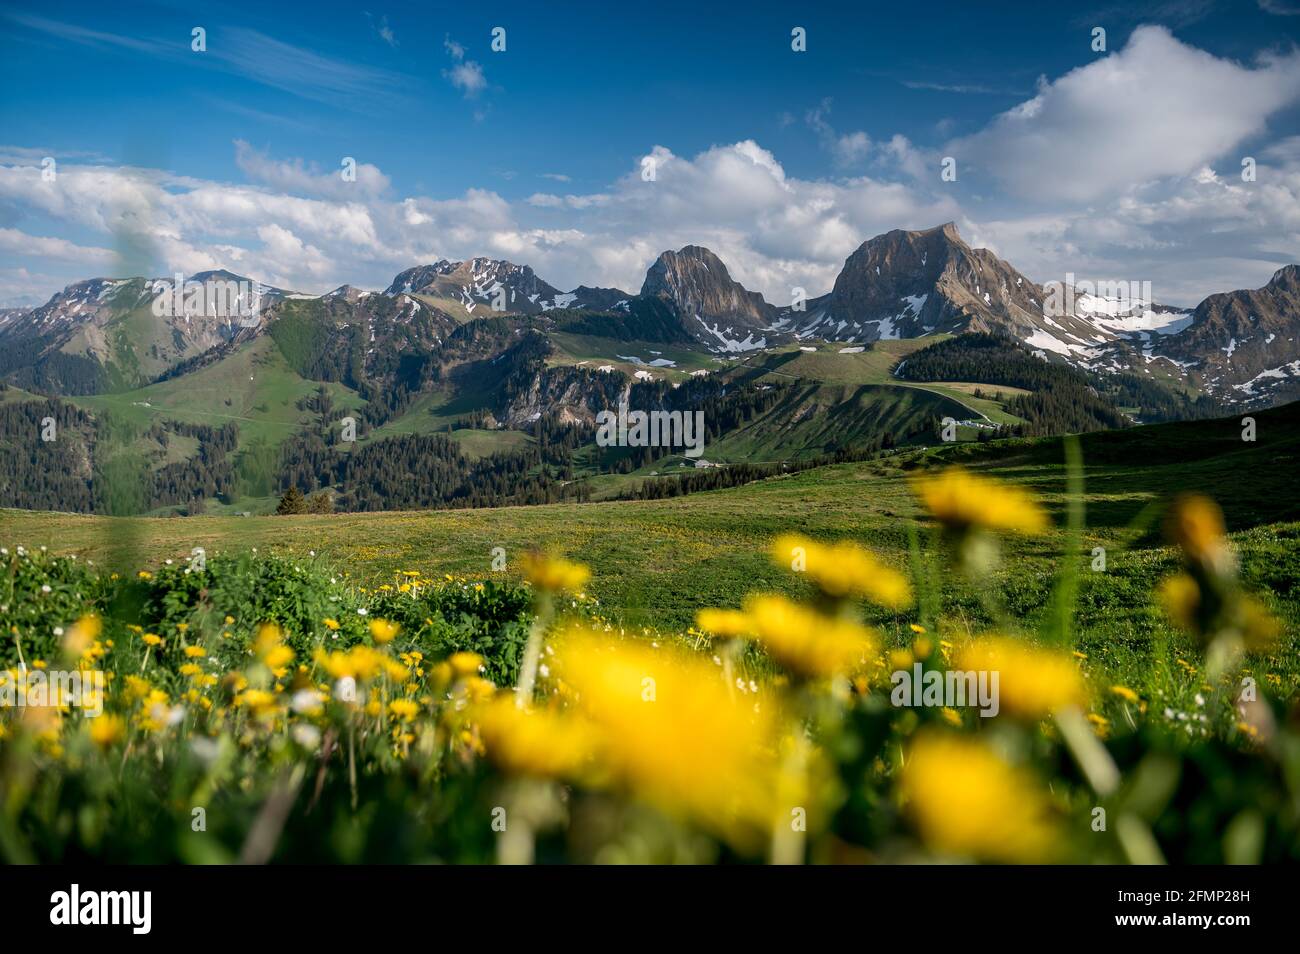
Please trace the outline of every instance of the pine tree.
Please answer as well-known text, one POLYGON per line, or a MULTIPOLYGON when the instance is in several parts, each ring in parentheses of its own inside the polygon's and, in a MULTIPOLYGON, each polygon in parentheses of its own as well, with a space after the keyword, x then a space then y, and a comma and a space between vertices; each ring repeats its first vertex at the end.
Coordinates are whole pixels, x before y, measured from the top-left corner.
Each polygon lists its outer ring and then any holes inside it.
POLYGON ((296 486, 291 486, 281 499, 276 509, 276 515, 301 514, 307 512, 307 505, 306 500, 296 486))

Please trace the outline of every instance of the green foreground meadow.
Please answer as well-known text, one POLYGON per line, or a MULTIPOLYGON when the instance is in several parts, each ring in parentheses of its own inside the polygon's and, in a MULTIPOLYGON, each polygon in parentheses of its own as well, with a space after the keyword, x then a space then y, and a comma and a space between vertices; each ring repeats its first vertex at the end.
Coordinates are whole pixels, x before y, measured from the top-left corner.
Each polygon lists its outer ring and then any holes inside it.
POLYGON ((1236 419, 1164 425, 1083 437, 919 449, 669 500, 461 511, 284 517, 110 518, 0 511, 0 622, 13 639, 3 655, 11 681, 63 659, 110 672, 103 716, 82 720, 65 706, 52 724, 11 717, 0 743, 5 795, 0 847, 9 860, 632 861, 1276 861, 1300 858, 1300 750, 1295 703, 1300 687, 1300 514, 1292 490, 1300 441, 1300 415, 1294 407, 1259 413, 1253 442, 1236 419), (1002 672, 1003 714, 985 721, 970 709, 890 705, 891 671, 955 671, 976 657, 1002 672), (958 514, 918 490, 916 477, 961 464, 958 514), (773 541, 793 533, 808 546, 807 566, 795 566, 773 541), (1173 502, 1210 498, 1222 509, 1223 544, 1210 510, 1173 502), (1020 513, 1042 514, 1046 528, 1016 526, 1020 513), (699 619, 702 609, 745 610, 699 619))

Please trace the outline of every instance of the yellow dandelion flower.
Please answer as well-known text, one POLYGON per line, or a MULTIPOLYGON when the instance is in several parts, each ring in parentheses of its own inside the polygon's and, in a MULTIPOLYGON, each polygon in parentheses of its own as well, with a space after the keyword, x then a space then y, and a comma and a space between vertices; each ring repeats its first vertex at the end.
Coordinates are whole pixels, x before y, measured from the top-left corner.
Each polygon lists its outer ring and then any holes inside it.
POLYGON ((477 675, 484 661, 482 656, 475 653, 462 651, 454 653, 448 657, 447 661, 455 676, 460 677, 477 675))
POLYGON ((378 619, 372 619, 369 624, 369 630, 375 642, 382 645, 391 641, 398 633, 401 625, 389 621, 378 619))
POLYGON ((881 563, 865 549, 847 541, 826 546, 798 534, 785 534, 774 542, 771 553, 776 564, 807 574, 827 595, 838 598, 856 596, 866 597, 887 608, 902 609, 910 605, 912 600, 911 586, 906 577, 881 563))
POLYGON ((259 715, 273 711, 277 702, 275 693, 258 689, 247 689, 235 697, 234 704, 248 709, 255 714, 259 715))
POLYGON ((397 699, 389 703, 389 711, 394 717, 406 722, 412 721, 420 712, 420 707, 418 703, 412 700, 406 699, 397 699))
POLYGON ((136 675, 129 674, 125 676, 125 684, 124 695, 128 703, 146 697, 150 692, 152 687, 148 681, 136 675))
POLYGON ((187 646, 184 651, 185 656, 192 658, 198 658, 205 657, 207 654, 205 649, 200 646, 187 646))
POLYGON ((1130 703, 1136 703, 1140 700, 1137 693, 1128 687, 1121 685, 1112 685, 1109 691, 1113 694, 1121 698, 1130 703))
POLYGON ((973 474, 960 467, 952 466, 937 474, 927 474, 914 477, 911 485, 923 505, 935 518, 949 528, 961 531, 976 528, 1032 534, 1041 534, 1050 526, 1046 511, 1028 494, 1020 489, 992 479, 973 474))
POLYGON ((95 745, 102 749, 108 749, 122 741, 125 737, 126 731, 126 723, 120 716, 112 714, 103 714, 91 720, 89 727, 90 737, 95 745))
POLYGON ((829 617, 777 595, 760 595, 747 598, 746 611, 752 622, 752 631, 757 640, 773 658, 792 671, 813 677, 855 672, 876 652, 875 632, 851 620, 829 617))
POLYGON ((332 631, 336 631, 340 628, 340 624, 336 619, 330 618, 326 618, 322 621, 326 628, 332 631))
POLYGON ((1010 863, 1038 863, 1051 859, 1059 837, 1051 818, 1050 805, 1033 777, 1007 763, 987 745, 956 734, 928 732, 917 735, 901 772, 900 789, 908 812, 926 845, 938 854, 1010 863))
POLYGON ((201 667, 197 664, 193 663, 188 663, 181 666, 179 670, 180 674, 190 678, 200 674, 202 671, 201 667))
POLYGON ((1063 653, 1032 647, 1018 640, 990 635, 960 648, 956 668, 968 671, 998 673, 998 695, 1002 711, 1029 719, 1040 719, 1062 708, 1083 705, 1087 698, 1085 683, 1076 663, 1063 653))
POLYGON ((892 671, 905 670, 910 670, 916 659, 909 650, 903 649, 890 650, 889 657, 889 664, 892 671))
POLYGON ((1215 563, 1226 552, 1225 529, 1222 511, 1215 502, 1207 497, 1195 494, 1185 494, 1176 499, 1166 518, 1166 530, 1168 535, 1193 561, 1215 563))
POLYGON ((780 718, 776 704, 758 706, 733 699, 715 666, 700 657, 630 641, 608 642, 582 630, 572 630, 560 640, 554 663, 563 680, 572 688, 581 712, 610 742, 601 760, 612 781, 671 814, 684 815, 734 843, 755 847, 767 836, 776 813, 776 745, 780 718))
POLYGON ((162 644, 163 640, 161 637, 153 633, 146 633, 142 636, 142 640, 149 646, 158 646, 162 644))
POLYGON ((290 647, 282 644, 269 648, 263 657, 264 664, 270 669, 276 672, 277 677, 293 659, 295 654, 290 647))
POLYGON ((740 610, 707 608, 698 611, 696 618, 697 624, 702 631, 724 638, 734 638, 751 632, 752 623, 748 615, 740 610))
POLYGON ((584 774, 600 744, 600 736, 596 728, 576 713, 562 714, 545 710, 520 710, 512 696, 500 696, 477 707, 470 717, 477 726, 486 756, 508 773, 542 777, 571 778, 584 774))
POLYGON ((521 560, 524 576, 535 586, 546 591, 578 591, 589 581, 591 573, 587 566, 567 561, 563 559, 530 552, 525 554, 521 560))
POLYGON ((102 623, 99 617, 93 614, 89 614, 81 617, 68 629, 63 639, 62 647, 66 657, 74 659, 82 657, 98 639, 102 631, 102 623))
POLYGON ((1201 592, 1194 578, 1185 573, 1179 573, 1165 579, 1161 584, 1158 591, 1158 597, 1168 616, 1180 627, 1190 632, 1197 632, 1199 628, 1198 618, 1201 605, 1201 592))

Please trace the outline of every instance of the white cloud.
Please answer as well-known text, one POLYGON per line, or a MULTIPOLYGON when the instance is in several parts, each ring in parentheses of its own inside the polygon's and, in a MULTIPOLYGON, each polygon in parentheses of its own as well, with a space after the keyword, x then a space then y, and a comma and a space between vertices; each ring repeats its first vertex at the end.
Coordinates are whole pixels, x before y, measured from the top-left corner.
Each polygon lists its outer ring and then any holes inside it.
MULTIPOLYGON (((421 262, 485 255, 526 263, 555 285, 602 284, 638 290, 645 270, 662 250, 693 243, 710 245, 729 265, 737 278, 777 300, 786 300, 793 284, 815 293, 828 291, 844 259, 865 237, 895 227, 926 227, 953 217, 958 208, 949 198, 865 176, 841 181, 792 179, 772 153, 748 139, 683 158, 658 145, 648 154, 656 163, 655 181, 643 181, 640 160, 602 192, 560 195, 541 193, 513 203, 491 190, 471 189, 456 198, 386 197, 387 179, 373 166, 366 188, 348 190, 334 173, 318 173, 299 159, 278 159, 236 142, 236 162, 257 184, 245 185, 182 177, 157 170, 63 163, 56 183, 42 183, 38 164, 0 166, 0 203, 65 225, 140 247, 140 270, 158 274, 222 267, 304 292, 322 292, 345 282, 380 288, 399 270, 421 262)), ((30 259, 74 260, 73 247, 11 239, 30 259)), ((82 259, 69 268, 68 281, 87 276, 82 259)))
POLYGON ((1001 181, 1005 187, 1036 200, 1084 202, 1116 194, 1158 178, 1184 175, 1226 154, 1265 128, 1266 117, 1300 98, 1300 52, 1262 56, 1254 69, 1217 57, 1180 42, 1161 26, 1137 27, 1125 48, 1042 85, 1036 96, 994 119, 983 131, 950 143, 945 151, 1001 181))
POLYGON ((466 99, 474 99, 487 88, 487 81, 481 65, 477 61, 466 59, 466 49, 448 36, 444 41, 444 48, 455 63, 451 68, 443 71, 443 75, 458 89, 463 93, 466 99))
POLYGON ((371 27, 380 39, 394 49, 398 48, 399 44, 395 34, 389 24, 387 15, 382 15, 377 24, 370 12, 366 12, 365 15, 370 23, 371 27))
POLYGON ((236 165, 253 180, 289 192, 329 196, 342 199, 357 199, 359 193, 366 196, 378 195, 388 190, 391 181, 375 165, 364 163, 356 163, 354 181, 343 180, 342 157, 337 171, 322 172, 299 159, 289 160, 274 160, 242 140, 234 140, 236 165))
POLYGON ((846 178, 800 178, 789 174, 773 153, 752 140, 716 145, 688 157, 657 144, 643 157, 630 157, 625 173, 590 193, 544 193, 510 201, 491 189, 470 189, 455 197, 395 196, 378 168, 345 190, 335 174, 235 144, 236 160, 254 184, 236 184, 174 175, 160 170, 61 161, 56 182, 42 181, 37 150, 10 149, 22 161, 0 166, 0 208, 9 211, 0 247, 19 269, 0 270, 0 301, 26 296, 42 280, 58 281, 43 293, 74 280, 130 267, 131 273, 161 275, 223 267, 288 288, 317 294, 343 283, 385 288, 395 273, 418 263, 483 255, 528 264, 555 286, 608 285, 638 291, 646 269, 664 249, 702 243, 717 252, 737 279, 776 302, 785 302, 796 284, 815 296, 829 290, 845 258, 865 239, 895 228, 927 228, 954 219, 971 245, 987 245, 1038 282, 1062 278, 1067 270, 1081 277, 1151 280, 1158 300, 1191 305, 1210 292, 1262 284, 1283 262, 1300 260, 1300 136, 1258 147, 1257 181, 1242 182, 1238 157, 1208 162, 1079 206, 1065 204, 1028 212, 1002 194, 958 203, 959 192, 937 176, 937 155, 896 135, 875 145, 868 173, 846 178), (113 265, 109 251, 133 249, 129 264, 113 265), (643 179, 643 158, 653 160, 653 180, 643 179))
POLYGON ((21 254, 97 267, 113 264, 116 260, 116 254, 110 249, 78 245, 66 239, 34 236, 13 228, 0 228, 0 250, 13 254, 21 254))
POLYGON ((837 164, 843 166, 858 164, 868 156, 872 147, 872 141, 866 133, 861 130, 843 134, 838 133, 830 123, 831 99, 827 97, 815 108, 807 112, 805 119, 806 124, 815 131, 823 146, 832 156, 837 164))

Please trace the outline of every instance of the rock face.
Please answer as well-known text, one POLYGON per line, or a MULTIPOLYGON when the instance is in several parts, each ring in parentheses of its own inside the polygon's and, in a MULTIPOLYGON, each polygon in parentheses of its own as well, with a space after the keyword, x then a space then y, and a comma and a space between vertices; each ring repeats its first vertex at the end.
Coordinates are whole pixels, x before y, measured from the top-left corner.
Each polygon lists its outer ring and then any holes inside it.
POLYGON ((1300 266, 1292 264, 1279 269, 1263 288, 1212 294, 1195 307, 1187 328, 1163 341, 1157 353, 1184 364, 1205 390, 1222 400, 1293 399, 1300 395, 1300 266))
POLYGON ((858 332, 864 340, 920 336, 932 332, 1003 331, 1026 337, 1043 326, 1043 289, 986 249, 973 249, 962 240, 953 222, 923 231, 894 230, 864 242, 846 261, 825 306, 825 324, 858 332))
POLYGON ((725 265, 711 250, 700 246, 686 246, 679 250, 663 252, 648 271, 641 290, 642 296, 659 298, 675 308, 686 330, 699 339, 721 350, 741 351, 763 346, 758 336, 769 330, 777 311, 758 293, 748 291, 731 277, 725 265))

